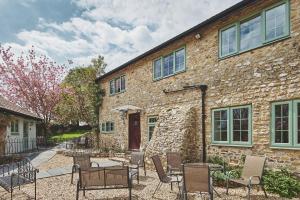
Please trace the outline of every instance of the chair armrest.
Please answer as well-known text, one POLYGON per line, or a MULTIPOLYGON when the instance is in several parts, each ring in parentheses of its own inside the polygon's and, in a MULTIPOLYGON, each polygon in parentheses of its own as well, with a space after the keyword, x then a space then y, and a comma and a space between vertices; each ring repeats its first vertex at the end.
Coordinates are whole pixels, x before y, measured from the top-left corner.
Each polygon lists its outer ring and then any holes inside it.
POLYGON ((90 166, 91 168, 93 164, 96 164, 98 168, 100 167, 99 163, 95 162, 96 161, 92 161, 90 162, 90 166))
POLYGON ((75 163, 72 167, 72 171, 73 169, 78 170, 80 169, 80 165, 76 164, 75 163))
POLYGON ((257 175, 249 177, 249 182, 248 180, 249 185, 251 185, 252 179, 255 177, 259 179, 259 182, 261 182, 261 177, 257 175))

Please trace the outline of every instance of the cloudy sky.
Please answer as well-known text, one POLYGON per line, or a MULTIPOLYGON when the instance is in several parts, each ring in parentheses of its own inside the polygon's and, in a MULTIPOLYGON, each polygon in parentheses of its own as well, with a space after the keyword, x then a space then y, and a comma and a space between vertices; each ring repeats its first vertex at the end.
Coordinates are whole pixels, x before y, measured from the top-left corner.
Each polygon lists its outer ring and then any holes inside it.
POLYGON ((0 43, 5 46, 12 46, 15 52, 19 53, 34 46, 36 50, 49 56, 60 63, 67 63, 67 60, 73 60, 73 66, 89 64, 90 60, 98 55, 103 55, 108 66, 107 71, 112 69, 159 44, 194 26, 202 21, 240 1, 241 0, 124 0, 0 0, 0 43))

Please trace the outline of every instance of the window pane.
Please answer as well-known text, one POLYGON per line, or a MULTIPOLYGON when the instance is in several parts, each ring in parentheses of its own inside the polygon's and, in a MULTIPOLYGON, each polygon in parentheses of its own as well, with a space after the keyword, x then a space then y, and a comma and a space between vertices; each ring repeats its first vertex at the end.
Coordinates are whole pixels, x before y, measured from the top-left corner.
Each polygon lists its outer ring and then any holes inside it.
POLYGON ((154 63, 154 78, 157 78, 161 77, 161 59, 157 59, 159 60, 155 60, 154 63))
POLYGON ((233 53, 237 51, 237 47, 236 32, 236 26, 235 26, 221 32, 221 54, 222 56, 227 55, 233 53))
POLYGON ((249 128, 248 119, 244 119, 246 120, 241 120, 241 130, 248 130, 249 128))
POLYGON ((115 91, 118 93, 119 92, 121 92, 121 82, 120 78, 119 78, 115 80, 115 86, 116 84, 115 88, 116 87, 115 91))
POLYGON ((240 35, 241 39, 240 44, 240 48, 242 51, 256 47, 260 44, 261 44, 261 16, 259 16, 255 18, 241 24, 240 31, 240 35))
POLYGON ((106 131, 105 128, 105 123, 102 123, 102 131, 105 132, 106 131))
POLYGON ((114 124, 115 123, 111 122, 111 130, 109 131, 114 131, 114 124))
POLYGON ((224 110, 222 111, 221 112, 221 119, 223 120, 227 120, 227 112, 228 111, 224 110))
POLYGON ((286 4, 284 4, 267 11, 266 14, 266 38, 267 40, 271 40, 285 35, 285 29, 287 25, 286 22, 287 13, 286 12, 286 4))
POLYGON ((240 136, 240 131, 233 131, 233 141, 241 141, 240 136))
POLYGON ((155 127, 153 126, 149 126, 149 131, 148 129, 149 133, 149 140, 151 140, 154 130, 155 127))
POLYGON ((288 131, 282 131, 282 142, 280 143, 289 143, 289 135, 288 131))
POLYGON ((275 131, 275 143, 282 143, 281 140, 281 131, 275 131))
POLYGON ((241 125, 240 120, 233 120, 233 130, 240 130, 241 125))
POLYGON ((110 131, 110 123, 108 122, 106 122, 106 130, 107 132, 110 131))
POLYGON ((221 134, 221 141, 227 141, 227 131, 222 131, 221 134))
POLYGON ((241 134, 241 141, 246 142, 248 142, 249 138, 248 137, 248 131, 242 131, 241 134))
POLYGON ((227 111, 225 110, 221 110, 223 111, 214 111, 214 120, 213 118, 214 126, 214 141, 227 141, 227 128, 228 130, 227 123, 228 125, 227 116, 227 111))
POLYGON ((176 73, 178 71, 184 70, 185 66, 185 49, 182 49, 176 52, 175 53, 175 69, 176 73))
POLYGON ((115 82, 114 81, 110 81, 110 94, 114 94, 115 92, 115 82))
POLYGON ((154 123, 158 120, 157 119, 156 117, 151 117, 150 119, 149 117, 148 123, 154 123))
POLYGON ((233 109, 233 119, 240 119, 240 113, 241 109, 233 109))
POLYGON ((125 84, 125 76, 122 76, 121 79, 121 90, 124 91, 126 87, 125 84))
POLYGON ((165 57, 164 56, 163 63, 163 76, 167 76, 172 74, 174 73, 173 70, 174 65, 173 60, 174 62, 174 58, 173 54, 171 54, 169 55, 165 57))

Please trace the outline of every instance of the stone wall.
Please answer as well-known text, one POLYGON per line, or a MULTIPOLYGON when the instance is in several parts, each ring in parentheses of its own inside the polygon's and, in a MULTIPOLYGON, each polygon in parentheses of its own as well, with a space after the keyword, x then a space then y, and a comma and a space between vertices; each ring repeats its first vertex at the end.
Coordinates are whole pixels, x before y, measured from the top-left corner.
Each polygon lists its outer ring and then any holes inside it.
MULTIPOLYGON (((290 0, 291 14, 291 32, 289 37, 243 53, 223 59, 219 59, 218 52, 219 29, 252 15, 280 1, 278 0, 260 0, 223 18, 196 31, 139 60, 125 68, 101 80, 102 87, 106 90, 107 94, 104 98, 102 107, 100 109, 100 121, 114 120, 116 127, 115 133, 109 135, 113 137, 122 134, 126 148, 128 139, 128 118, 123 122, 117 114, 110 112, 113 108, 129 104, 142 108, 141 117, 142 146, 147 146, 148 141, 147 126, 147 117, 158 114, 165 108, 175 107, 186 104, 195 105, 196 116, 200 116, 200 92, 196 90, 191 90, 176 92, 169 94, 164 93, 164 89, 173 90, 182 89, 184 85, 202 83, 208 85, 206 104, 206 136, 208 156, 220 155, 229 159, 233 163, 237 163, 241 156, 250 154, 267 156, 269 165, 290 167, 294 169, 300 170, 300 149, 277 149, 270 146, 270 125, 271 117, 270 112, 272 102, 296 99, 300 99, 300 0, 290 0), (242 105, 252 105, 252 147, 234 146, 219 146, 211 144, 211 109, 242 105), (155 58, 166 55, 182 46, 186 47, 186 71, 173 76, 156 81, 152 80, 152 63, 155 58), (120 94, 111 96, 108 93, 110 80, 115 77, 126 74, 126 91, 120 94), (201 40, 194 39, 197 33, 201 34, 201 40)), ((197 119, 196 128, 201 131, 201 119, 197 119)), ((169 143, 165 149, 173 147, 169 143)), ((199 138, 201 133, 197 131, 199 138)))
POLYGON ((146 148, 146 160, 148 168, 152 164, 151 157, 157 154, 163 156, 163 163, 165 160, 166 152, 171 151, 180 152, 184 160, 199 161, 200 149, 199 150, 200 144, 198 130, 196 125, 198 116, 196 114, 196 109, 190 105, 186 105, 182 106, 176 106, 171 108, 167 108, 163 109, 159 115, 159 120, 157 123, 151 140, 146 148))

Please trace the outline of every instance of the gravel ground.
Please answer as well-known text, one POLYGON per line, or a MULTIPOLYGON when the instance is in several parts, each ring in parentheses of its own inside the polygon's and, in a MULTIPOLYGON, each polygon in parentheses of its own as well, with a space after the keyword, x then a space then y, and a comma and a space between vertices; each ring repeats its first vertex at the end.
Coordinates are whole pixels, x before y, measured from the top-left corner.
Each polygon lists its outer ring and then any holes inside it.
MULTIPOLYGON (((71 200, 75 199, 76 189, 76 185, 70 185, 70 175, 64 175, 55 177, 41 179, 37 180, 37 199, 44 200, 71 200)), ((175 184, 172 192, 168 184, 164 184, 153 198, 152 195, 158 183, 158 178, 155 171, 147 171, 147 177, 142 176, 140 179, 140 184, 138 185, 136 180, 134 180, 134 184, 132 192, 133 196, 132 200, 144 200, 148 199, 165 200, 173 200, 178 199, 178 189, 175 184)), ((115 200, 128 199, 128 189, 120 189, 118 190, 111 190, 89 191, 86 192, 86 197, 83 196, 81 191, 79 200, 115 200)), ((45 163, 40 166, 40 170, 47 170, 51 168, 54 168, 72 164, 72 159, 58 154, 50 160, 47 164, 45 163)), ((215 199, 245 199, 247 192, 243 189, 230 189, 228 197, 225 193, 225 189, 216 187, 216 190, 220 193, 221 197, 214 195, 215 199)), ((34 184, 22 186, 20 191, 16 189, 14 192, 13 200, 24 200, 33 199, 34 184)), ((252 200, 258 200, 265 199, 262 191, 255 190, 253 190, 252 200)), ((10 198, 10 194, 0 187, 0 199, 6 200, 10 198)), ((270 194, 268 200, 278 200, 284 199, 270 194)), ((191 195, 189 199, 199 200, 201 199, 199 195, 191 195)), ((99 162, 104 159, 97 159, 92 159, 99 162)))

